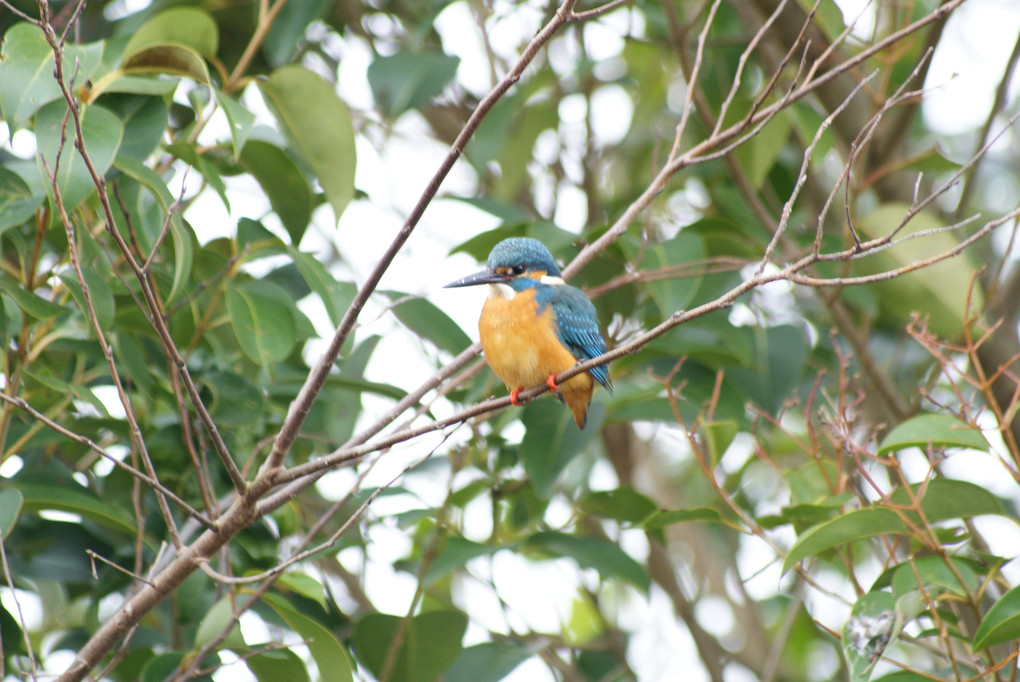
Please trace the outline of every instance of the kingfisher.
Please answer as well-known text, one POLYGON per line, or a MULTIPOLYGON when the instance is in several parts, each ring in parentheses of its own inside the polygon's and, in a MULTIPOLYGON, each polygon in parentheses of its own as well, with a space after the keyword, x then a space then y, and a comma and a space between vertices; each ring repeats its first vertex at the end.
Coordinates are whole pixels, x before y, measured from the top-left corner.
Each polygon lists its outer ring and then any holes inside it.
POLYGON ((485 270, 447 284, 446 288, 489 284, 489 296, 484 304, 478 324, 481 344, 487 362, 494 372, 506 385, 513 405, 522 405, 518 395, 523 389, 545 383, 570 410, 579 429, 584 429, 595 380, 608 390, 612 388, 607 366, 600 364, 567 380, 561 386, 555 383, 555 376, 577 364, 606 353, 606 344, 600 333, 595 308, 584 292, 565 283, 549 250, 540 241, 529 238, 508 238, 498 243, 489 254, 485 270))

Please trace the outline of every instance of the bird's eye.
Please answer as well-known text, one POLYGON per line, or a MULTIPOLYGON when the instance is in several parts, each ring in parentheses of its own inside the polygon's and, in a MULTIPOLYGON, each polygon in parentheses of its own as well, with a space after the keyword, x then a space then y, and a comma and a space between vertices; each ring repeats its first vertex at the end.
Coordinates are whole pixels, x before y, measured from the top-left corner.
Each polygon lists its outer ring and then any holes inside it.
POLYGON ((514 276, 523 274, 525 270, 525 266, 520 264, 512 267, 511 272, 514 276))

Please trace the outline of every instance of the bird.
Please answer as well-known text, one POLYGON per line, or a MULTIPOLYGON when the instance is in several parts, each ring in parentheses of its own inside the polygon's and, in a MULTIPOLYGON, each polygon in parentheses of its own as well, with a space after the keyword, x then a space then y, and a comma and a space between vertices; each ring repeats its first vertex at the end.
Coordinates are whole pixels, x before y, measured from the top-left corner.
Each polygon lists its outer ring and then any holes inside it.
POLYGON ((579 430, 585 427, 595 380, 611 392, 612 386, 607 365, 599 364, 557 385, 554 380, 557 375, 579 363, 606 353, 606 344, 600 332, 595 308, 583 291, 564 282, 559 269, 547 247, 536 239, 515 237, 502 240, 491 249, 484 270, 447 284, 444 288, 451 288, 489 284, 489 295, 482 309, 478 325, 481 344, 487 363, 509 390, 512 405, 523 405, 518 395, 525 388, 546 383, 570 410, 579 430))

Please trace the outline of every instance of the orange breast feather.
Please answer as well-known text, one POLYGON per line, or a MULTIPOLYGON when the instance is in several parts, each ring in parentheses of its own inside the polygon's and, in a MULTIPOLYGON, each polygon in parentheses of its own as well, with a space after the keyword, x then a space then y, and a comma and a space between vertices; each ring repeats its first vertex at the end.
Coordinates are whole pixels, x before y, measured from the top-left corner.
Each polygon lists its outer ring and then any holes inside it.
MULTIPOLYGON (((551 308, 547 307, 539 314, 534 290, 526 290, 509 299, 499 296, 490 297, 485 302, 479 322, 480 339, 486 359, 493 371, 506 385, 508 389, 533 387, 544 383, 550 374, 555 375, 575 365, 578 359, 560 342, 555 330, 555 318, 551 308)), ((585 372, 572 378, 560 386, 560 393, 572 412, 579 427, 583 425, 593 390, 593 379, 585 372)))

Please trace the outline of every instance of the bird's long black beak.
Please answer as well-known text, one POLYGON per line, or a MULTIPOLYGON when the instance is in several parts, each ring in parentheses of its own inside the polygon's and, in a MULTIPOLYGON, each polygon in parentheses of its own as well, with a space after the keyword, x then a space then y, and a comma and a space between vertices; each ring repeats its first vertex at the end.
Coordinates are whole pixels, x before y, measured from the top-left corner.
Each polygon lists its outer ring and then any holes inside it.
POLYGON ((459 279, 444 286, 444 288, 454 288, 484 284, 499 283, 508 281, 509 277, 505 275, 487 269, 480 272, 459 279))

